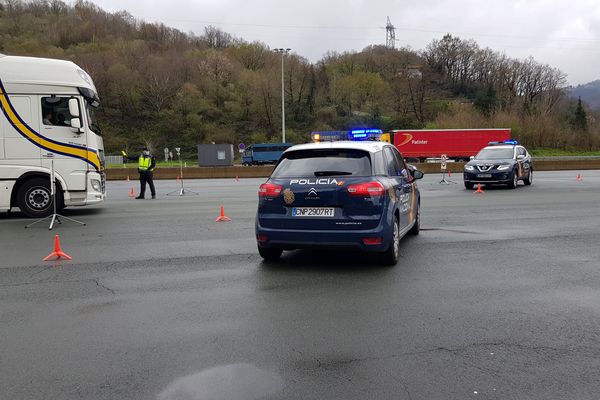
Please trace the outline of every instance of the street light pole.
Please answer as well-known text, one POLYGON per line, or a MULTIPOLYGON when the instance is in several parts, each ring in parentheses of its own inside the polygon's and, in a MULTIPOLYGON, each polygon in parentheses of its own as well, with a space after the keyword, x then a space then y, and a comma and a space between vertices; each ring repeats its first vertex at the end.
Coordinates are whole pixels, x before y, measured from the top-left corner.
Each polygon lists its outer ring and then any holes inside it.
POLYGON ((285 134, 285 100, 284 95, 285 97, 284 88, 284 56, 288 54, 291 49, 289 48, 278 48, 274 49, 275 53, 281 54, 281 88, 282 110, 282 143, 286 143, 285 134))

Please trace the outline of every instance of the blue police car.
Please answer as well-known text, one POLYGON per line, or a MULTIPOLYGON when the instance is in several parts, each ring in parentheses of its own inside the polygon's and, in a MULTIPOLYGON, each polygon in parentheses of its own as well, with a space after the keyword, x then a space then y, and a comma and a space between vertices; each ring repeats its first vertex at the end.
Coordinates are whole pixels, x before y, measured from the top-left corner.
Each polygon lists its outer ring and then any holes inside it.
POLYGON ((259 253, 266 260, 277 260, 284 250, 308 248, 330 248, 345 247, 380 253, 383 262, 392 265, 397 263, 399 255, 399 241, 406 233, 418 235, 420 224, 420 195, 415 181, 423 177, 423 173, 405 164, 400 152, 392 145, 382 142, 364 142, 340 141, 297 145, 285 151, 268 180, 259 187, 259 201, 256 222, 256 235, 259 253))
POLYGON ((464 184, 466 189, 473 189, 474 185, 478 183, 483 184, 504 184, 513 189, 517 187, 519 179, 523 181, 525 185, 531 185, 533 181, 533 166, 532 159, 528 151, 515 140, 500 142, 492 142, 481 150, 478 154, 467 163, 464 168, 464 184))

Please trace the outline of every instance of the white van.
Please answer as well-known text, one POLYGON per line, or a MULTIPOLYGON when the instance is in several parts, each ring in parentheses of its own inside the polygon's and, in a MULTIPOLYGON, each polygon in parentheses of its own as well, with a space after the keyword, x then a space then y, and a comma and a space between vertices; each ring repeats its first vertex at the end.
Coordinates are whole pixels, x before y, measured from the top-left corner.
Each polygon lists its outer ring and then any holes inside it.
POLYGON ((54 164, 57 189, 56 198, 58 211, 66 206, 83 206, 102 202, 105 197, 105 185, 103 141, 98 128, 94 125, 93 111, 100 103, 93 81, 87 73, 70 61, 0 55, 0 211, 9 211, 14 207, 19 207, 24 214, 30 217, 43 217, 51 214, 53 209, 50 187, 51 164, 54 164))

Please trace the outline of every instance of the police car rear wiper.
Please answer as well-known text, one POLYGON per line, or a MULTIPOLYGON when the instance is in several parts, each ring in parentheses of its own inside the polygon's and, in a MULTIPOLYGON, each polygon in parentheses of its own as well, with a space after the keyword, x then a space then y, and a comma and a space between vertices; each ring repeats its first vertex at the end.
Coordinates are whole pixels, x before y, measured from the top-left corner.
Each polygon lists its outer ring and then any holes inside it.
POLYGON ((322 171, 315 171, 314 174, 316 176, 327 176, 346 175, 352 175, 352 172, 345 171, 329 170, 326 170, 322 171))

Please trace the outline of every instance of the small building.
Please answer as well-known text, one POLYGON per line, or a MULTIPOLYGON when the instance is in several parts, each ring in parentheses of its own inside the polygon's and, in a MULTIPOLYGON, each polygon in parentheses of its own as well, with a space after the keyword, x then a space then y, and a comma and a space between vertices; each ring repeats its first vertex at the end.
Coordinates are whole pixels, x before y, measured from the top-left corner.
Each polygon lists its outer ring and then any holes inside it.
POLYGON ((233 166, 234 157, 233 144, 198 144, 198 165, 202 167, 215 166, 233 166))

